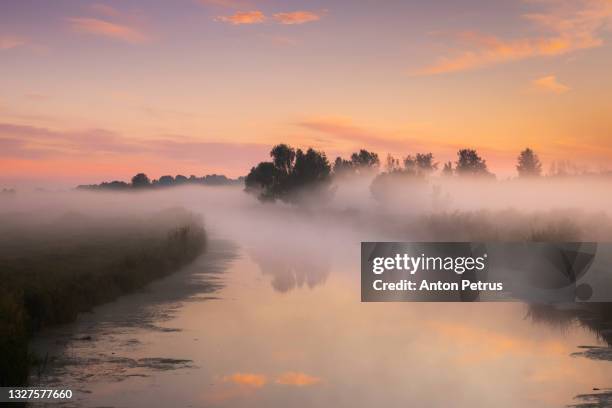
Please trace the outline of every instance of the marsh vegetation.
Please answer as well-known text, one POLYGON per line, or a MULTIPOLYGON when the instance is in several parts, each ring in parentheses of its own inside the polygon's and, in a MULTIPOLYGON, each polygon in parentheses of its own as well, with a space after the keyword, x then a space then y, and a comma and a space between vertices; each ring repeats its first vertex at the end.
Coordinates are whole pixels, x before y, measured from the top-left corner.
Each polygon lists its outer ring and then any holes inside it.
POLYGON ((38 357, 28 353, 28 339, 42 328, 73 321, 80 312, 90 311, 93 307, 140 288, 155 279, 168 274, 196 258, 205 247, 206 237, 201 220, 185 210, 173 209, 143 216, 92 216, 71 212, 43 221, 36 215, 15 213, 2 215, 0 239, 0 338, 0 386, 25 384, 30 363, 38 357))

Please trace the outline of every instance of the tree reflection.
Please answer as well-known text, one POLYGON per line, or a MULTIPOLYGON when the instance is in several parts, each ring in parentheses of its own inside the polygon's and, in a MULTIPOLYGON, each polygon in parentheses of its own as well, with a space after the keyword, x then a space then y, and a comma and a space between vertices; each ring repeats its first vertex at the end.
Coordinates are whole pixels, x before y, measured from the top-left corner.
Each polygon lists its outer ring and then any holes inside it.
POLYGON ((264 247, 250 248, 248 252, 252 259, 258 266, 263 274, 271 276, 271 284, 274 290, 283 293, 288 292, 296 288, 300 288, 305 285, 310 288, 313 288, 324 283, 330 272, 330 261, 328 256, 322 252, 320 248, 310 248, 303 246, 294 247, 292 246, 284 246, 283 248, 275 247, 264 247))

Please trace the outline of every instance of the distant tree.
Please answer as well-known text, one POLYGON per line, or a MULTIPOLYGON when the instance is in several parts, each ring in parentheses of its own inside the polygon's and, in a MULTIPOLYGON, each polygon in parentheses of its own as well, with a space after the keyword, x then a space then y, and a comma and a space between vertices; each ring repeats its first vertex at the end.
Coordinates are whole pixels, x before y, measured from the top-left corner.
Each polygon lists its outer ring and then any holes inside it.
POLYGON ((173 176, 169 175, 165 175, 160 177, 157 184, 160 186, 169 186, 173 185, 175 181, 173 176))
POLYGON ((379 157, 376 153, 367 151, 367 150, 362 149, 357 153, 353 153, 351 156, 351 163, 355 166, 359 167, 376 168, 380 165, 379 157))
POLYGON ((346 173, 354 171, 353 170, 353 166, 351 161, 349 160, 342 159, 341 157, 337 157, 334 162, 333 168, 333 172, 336 174, 346 173))
POLYGON ((518 163, 516 168, 520 177, 536 177, 541 175, 542 169, 542 165, 537 154, 530 148, 527 148, 521 152, 517 159, 518 163))
POLYGON ((209 185, 224 185, 233 184, 237 182, 238 181, 229 179, 224 175, 221 175, 213 174, 211 175, 206 175, 203 179, 204 184, 209 185))
POLYGON ((389 173, 401 170, 400 163, 399 165, 399 160, 392 156, 392 155, 388 154, 386 159, 386 163, 385 168, 386 172, 389 173))
POLYGON ((199 178, 192 174, 189 178, 178 174, 176 178, 166 175, 157 180, 150 181, 146 175, 140 173, 133 177, 131 184, 122 181, 102 182, 101 184, 81 185, 77 187, 78 189, 89 190, 131 190, 147 186, 156 187, 167 187, 185 183, 189 183, 207 185, 236 185, 240 184, 244 185, 245 178, 241 177, 237 179, 230 179, 223 175, 209 175, 199 178))
POLYGON ((347 160, 337 157, 334 163, 333 168, 334 173, 338 174, 342 173, 347 174, 347 173, 360 174, 366 173, 372 170, 376 170, 380 166, 380 161, 376 153, 361 149, 360 151, 352 154, 350 160, 347 160))
POLYGON ((184 184, 188 182, 188 178, 183 175, 177 175, 174 180, 176 184, 184 184))
POLYGON ((122 181, 116 181, 116 180, 109 183, 103 183, 98 187, 103 188, 104 188, 116 190, 123 190, 128 188, 131 186, 127 183, 122 181))
POLYGON ((316 151, 310 147, 305 153, 300 149, 295 150, 287 145, 282 144, 274 147, 271 152, 272 162, 262 162, 252 168, 245 180, 245 190, 256 195, 262 200, 272 200, 279 199, 290 202, 296 202, 295 197, 297 192, 307 187, 322 187, 324 183, 328 181, 331 171, 331 167, 324 153, 316 151))
POLYGON ((425 154, 417 153, 416 156, 416 160, 417 168, 422 172, 427 173, 431 173, 438 169, 438 162, 434 163, 433 158, 433 154, 429 153, 425 154))
POLYGON ((418 152, 415 157, 408 155, 404 160, 404 170, 411 174, 422 175, 427 175, 433 173, 437 169, 438 163, 433 163, 433 154, 431 153, 423 154, 418 152))
POLYGON ((141 188, 150 186, 151 183, 149 178, 143 173, 138 173, 131 179, 132 185, 135 188, 141 188))
POLYGON ((403 162, 403 167, 400 166, 399 161, 390 155, 387 156, 386 171, 377 175, 370 186, 370 190, 374 198, 379 201, 385 202, 393 199, 395 189, 406 186, 412 188, 426 185, 428 176, 437 169, 438 164, 433 162, 433 153, 418 153, 414 156, 410 155, 406 156, 403 162))
POLYGON ((449 161, 445 163, 442 170, 442 174, 445 176, 452 176, 454 171, 452 166, 452 162, 450 161, 449 161))
POLYGON ((457 152, 458 158, 455 167, 456 174, 464 176, 492 176, 488 169, 485 161, 477 154, 476 150, 470 149, 462 149, 457 152))

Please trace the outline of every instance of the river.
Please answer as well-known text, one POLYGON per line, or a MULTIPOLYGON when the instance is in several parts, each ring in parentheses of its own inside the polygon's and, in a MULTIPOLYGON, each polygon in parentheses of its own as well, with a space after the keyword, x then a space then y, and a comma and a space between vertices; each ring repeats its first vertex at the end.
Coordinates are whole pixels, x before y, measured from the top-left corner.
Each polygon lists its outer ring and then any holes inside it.
POLYGON ((74 389, 75 399, 65 406, 94 407, 333 407, 409 406, 432 407, 557 407, 608 398, 605 391, 612 379, 612 364, 604 358, 594 357, 587 346, 604 346, 595 333, 577 324, 535 323, 528 315, 527 307, 519 303, 439 303, 361 303, 359 290, 358 245, 351 246, 340 256, 314 259, 312 254, 297 259, 283 251, 262 253, 251 246, 213 237, 206 253, 192 265, 145 288, 141 293, 126 296, 79 317, 76 323, 45 331, 35 340, 33 347, 50 361, 42 374, 33 373, 33 383, 74 389))

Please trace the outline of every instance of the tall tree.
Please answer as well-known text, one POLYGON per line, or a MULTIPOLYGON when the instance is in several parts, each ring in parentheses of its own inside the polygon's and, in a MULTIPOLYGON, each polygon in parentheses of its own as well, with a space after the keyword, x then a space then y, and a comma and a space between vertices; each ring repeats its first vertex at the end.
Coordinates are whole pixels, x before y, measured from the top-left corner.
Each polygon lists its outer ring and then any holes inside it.
POLYGON ((445 163, 442 170, 442 174, 445 176, 452 176, 454 171, 452 166, 452 162, 450 161, 449 161, 445 163))
POLYGON ((375 153, 362 149, 360 151, 352 154, 350 160, 347 160, 337 157, 333 166, 334 173, 338 174, 342 173, 347 174, 361 174, 377 170, 380 164, 379 156, 375 153))
POLYGON ((408 172, 408 173, 422 176, 426 176, 432 173, 437 169, 438 163, 433 162, 433 153, 417 153, 416 156, 408 155, 404 160, 404 171, 408 172))
POLYGON ((245 180, 245 191, 257 195, 260 200, 272 200, 279 199, 290 202, 296 202, 297 192, 306 187, 321 187, 330 177, 331 167, 324 153, 309 148, 305 153, 300 149, 295 150, 289 146, 281 144, 274 147, 271 152, 272 162, 262 162, 252 168, 245 180))
POLYGON ((492 174, 488 170, 485 160, 480 157, 474 149, 462 149, 457 152, 458 158, 455 168, 455 172, 459 175, 478 176, 491 176, 492 174))
POLYGON ((253 167, 245 179, 245 191, 257 195, 260 199, 265 200, 274 199, 273 191, 275 183, 278 179, 278 173, 279 171, 273 163, 269 162, 261 162, 255 167, 253 167))
POLYGON ((350 160, 346 160, 340 157, 337 157, 334 163, 333 168, 333 172, 336 174, 347 173, 352 171, 353 169, 353 165, 351 161, 350 160))
POLYGON ((296 153, 295 163, 291 177, 291 181, 292 187, 300 187, 308 184, 327 180, 331 171, 331 167, 324 153, 316 151, 310 147, 305 154, 299 148, 296 153))
POLYGON ((393 172, 400 171, 401 169, 400 165, 399 160, 392 156, 392 155, 388 154, 386 160, 385 169, 387 173, 391 173, 393 172))
POLYGON ((358 153, 353 153, 351 156, 351 161, 355 166, 360 167, 365 167, 374 168, 379 166, 380 162, 378 155, 374 152, 370 152, 362 148, 358 153))
POLYGON ((271 158, 272 157, 274 166, 281 172, 287 175, 290 173, 293 167, 296 155, 296 153, 294 149, 285 144, 281 144, 274 146, 270 153, 271 158))
POLYGON ((517 159, 517 164, 516 168, 520 177, 536 177, 541 175, 542 169, 542 165, 537 154, 530 148, 525 148, 519 155, 517 159))

